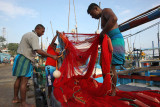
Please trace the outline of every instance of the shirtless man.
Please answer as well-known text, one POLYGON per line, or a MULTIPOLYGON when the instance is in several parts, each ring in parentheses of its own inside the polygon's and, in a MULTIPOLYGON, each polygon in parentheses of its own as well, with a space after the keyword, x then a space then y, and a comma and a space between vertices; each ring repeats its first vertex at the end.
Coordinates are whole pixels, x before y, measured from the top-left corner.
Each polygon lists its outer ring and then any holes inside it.
MULTIPOLYGON (((117 76, 115 66, 119 65, 123 65, 124 63, 125 56, 124 55, 125 52, 124 47, 124 40, 122 35, 118 27, 117 20, 118 20, 116 16, 113 11, 109 8, 107 8, 101 9, 97 4, 93 3, 91 3, 88 8, 87 12, 92 16, 90 17, 97 19, 101 18, 101 26, 102 30, 100 34, 100 44, 101 44, 106 33, 109 36, 112 42, 113 50, 112 59, 111 74, 113 74, 112 87, 111 96, 115 96, 116 94, 116 88, 117 76)), ((105 76, 105 74, 103 74, 103 79, 105 76)))

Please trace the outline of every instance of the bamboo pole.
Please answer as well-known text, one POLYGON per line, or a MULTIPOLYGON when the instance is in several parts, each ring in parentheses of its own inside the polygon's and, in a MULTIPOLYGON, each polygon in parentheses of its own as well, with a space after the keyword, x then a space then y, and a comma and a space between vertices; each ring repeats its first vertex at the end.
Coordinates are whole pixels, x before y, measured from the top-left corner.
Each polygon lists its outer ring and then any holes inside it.
POLYGON ((160 6, 160 5, 157 6, 143 13, 132 18, 118 25, 120 26, 136 18, 149 12, 154 10, 155 9, 159 8, 160 6))

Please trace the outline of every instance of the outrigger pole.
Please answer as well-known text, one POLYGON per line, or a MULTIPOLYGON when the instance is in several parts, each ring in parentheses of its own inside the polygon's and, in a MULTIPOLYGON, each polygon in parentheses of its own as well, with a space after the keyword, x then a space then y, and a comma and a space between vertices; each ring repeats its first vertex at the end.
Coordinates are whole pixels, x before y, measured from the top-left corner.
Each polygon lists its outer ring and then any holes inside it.
POLYGON ((158 18, 160 17, 160 5, 157 6, 141 14, 130 19, 119 25, 119 28, 121 32, 123 32, 127 30, 131 29, 140 25, 148 22, 158 18))

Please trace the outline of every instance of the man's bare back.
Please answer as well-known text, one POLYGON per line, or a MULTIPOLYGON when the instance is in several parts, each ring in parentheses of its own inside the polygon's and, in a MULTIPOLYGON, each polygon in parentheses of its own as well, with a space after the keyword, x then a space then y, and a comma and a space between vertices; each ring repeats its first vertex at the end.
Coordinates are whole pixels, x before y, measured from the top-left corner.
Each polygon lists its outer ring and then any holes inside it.
MULTIPOLYGON (((106 8, 102 10, 101 19, 101 28, 103 29, 105 27, 109 20, 110 16, 115 16, 115 15, 112 11, 111 9, 107 8, 106 8)), ((114 29, 118 28, 118 24, 116 22, 116 24, 112 26, 112 29, 111 27, 109 31, 113 30, 114 29)))

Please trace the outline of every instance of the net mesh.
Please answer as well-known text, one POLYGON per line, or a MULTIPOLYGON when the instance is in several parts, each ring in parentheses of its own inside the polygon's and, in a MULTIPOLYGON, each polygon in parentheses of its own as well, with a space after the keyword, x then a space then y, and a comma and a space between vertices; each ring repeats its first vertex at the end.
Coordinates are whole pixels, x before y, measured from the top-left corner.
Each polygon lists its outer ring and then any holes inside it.
MULTIPOLYGON (((108 95, 111 91, 111 80, 110 69, 112 53, 109 50, 108 36, 105 36, 102 43, 101 52, 102 57, 101 61, 102 69, 102 74, 105 75, 103 83, 98 83, 93 77, 93 71, 96 61, 98 54, 99 38, 99 34, 81 34, 63 33, 59 33, 59 37, 62 39, 63 43, 61 43, 62 47, 64 47, 66 51, 65 52, 65 57, 61 66, 59 70, 60 70, 61 74, 60 78, 54 80, 54 94, 57 100, 65 107, 100 107, 105 107, 116 106, 121 107, 121 106, 125 107, 135 105, 143 105, 144 107, 143 101, 144 103, 142 96, 145 96, 143 95, 147 95, 151 97, 155 94, 158 101, 160 100, 160 96, 158 93, 160 91, 156 91, 157 93, 155 93, 147 91, 141 91, 142 97, 141 95, 136 94, 140 92, 131 92, 117 91, 117 95, 114 97, 108 95), (139 99, 135 101, 134 102, 135 99, 139 99)), ((151 105, 157 106, 157 102, 152 101, 151 105)), ((153 100, 155 100, 154 97, 153 100)))

